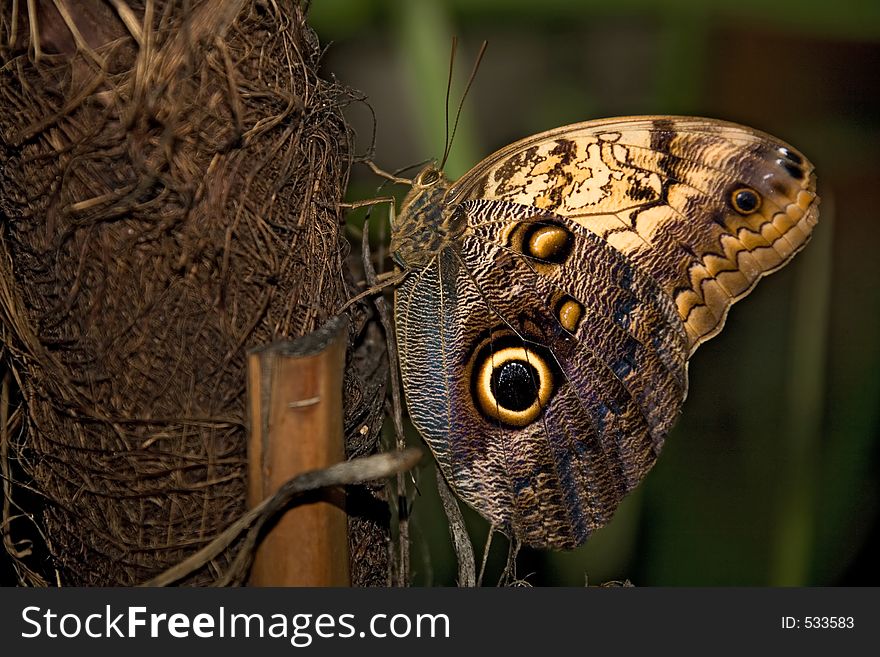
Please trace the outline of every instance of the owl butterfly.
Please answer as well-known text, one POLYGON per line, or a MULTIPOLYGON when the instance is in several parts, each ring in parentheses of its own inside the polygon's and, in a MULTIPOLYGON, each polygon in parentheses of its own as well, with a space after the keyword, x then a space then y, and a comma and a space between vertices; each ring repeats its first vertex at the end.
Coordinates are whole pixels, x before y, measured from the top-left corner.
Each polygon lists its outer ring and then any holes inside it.
POLYGON ((782 267, 806 244, 818 217, 813 166, 794 148, 756 130, 716 120, 679 117, 632 117, 585 122, 537 134, 499 150, 453 183, 433 164, 419 171, 392 227, 392 252, 406 274, 395 293, 395 317, 404 390, 409 412, 453 490, 501 531, 533 547, 574 548, 610 520, 621 499, 643 479, 655 461, 687 395, 687 361, 700 344, 720 332, 730 306, 750 292, 761 277, 782 267))

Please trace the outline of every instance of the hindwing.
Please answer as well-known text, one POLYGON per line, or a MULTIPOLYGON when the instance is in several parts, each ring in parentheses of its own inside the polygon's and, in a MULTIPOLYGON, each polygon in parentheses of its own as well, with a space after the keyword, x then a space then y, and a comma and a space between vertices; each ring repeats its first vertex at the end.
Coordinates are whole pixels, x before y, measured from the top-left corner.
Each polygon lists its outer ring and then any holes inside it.
POLYGON ((532 545, 566 549, 581 544, 592 530, 605 524, 627 491, 631 490, 651 467, 685 396, 687 338, 670 297, 622 255, 574 221, 533 208, 500 201, 467 201, 462 204, 470 226, 459 244, 441 251, 430 265, 405 280, 396 293, 396 316, 401 366, 411 418, 430 446, 453 489, 501 529, 532 545), (559 256, 545 252, 541 258, 529 250, 539 232, 556 231, 565 243, 559 256))

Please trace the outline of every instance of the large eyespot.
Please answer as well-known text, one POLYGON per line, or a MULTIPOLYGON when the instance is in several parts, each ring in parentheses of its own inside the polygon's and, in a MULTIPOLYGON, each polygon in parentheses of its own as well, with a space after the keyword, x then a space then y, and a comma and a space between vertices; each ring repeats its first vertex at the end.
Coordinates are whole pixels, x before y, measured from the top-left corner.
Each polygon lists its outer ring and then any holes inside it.
POLYGON ((741 215, 748 215, 757 211, 761 205, 761 198, 759 194, 751 188, 745 187, 741 187, 733 190, 730 196, 730 201, 733 208, 741 215))
POLYGON ((487 345, 476 354, 472 376, 472 388, 478 410, 490 421, 513 427, 524 427, 538 419, 550 400, 556 386, 556 378, 547 354, 539 353, 539 349, 521 345, 513 346, 487 345))

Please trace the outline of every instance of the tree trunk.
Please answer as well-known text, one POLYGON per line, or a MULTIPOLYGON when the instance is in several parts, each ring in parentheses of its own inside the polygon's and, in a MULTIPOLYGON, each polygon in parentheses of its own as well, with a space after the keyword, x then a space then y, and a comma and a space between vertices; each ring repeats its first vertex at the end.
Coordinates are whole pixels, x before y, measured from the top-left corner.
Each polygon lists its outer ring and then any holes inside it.
MULTIPOLYGON (((11 412, 4 435, 5 463, 46 501, 34 507, 14 485, 5 496, 3 536, 19 582, 125 586, 143 581, 194 553, 245 510, 246 456, 245 356, 250 348, 315 331, 353 294, 339 206, 348 178, 351 139, 339 108, 352 97, 348 90, 317 77, 321 49, 298 4, 235 0, 61 3, 39 0, 32 15, 24 2, 4 5, 0 21, 0 296, 5 366, 19 389, 21 413, 11 412), (21 548, 20 538, 39 543, 31 555, 21 548), (36 516, 33 523, 16 510, 19 503, 36 516)), ((385 361, 378 332, 361 305, 351 311, 345 387, 346 450, 349 457, 375 452, 383 409, 385 361)), ((387 580, 388 511, 379 489, 361 488, 348 496, 353 585, 384 584, 387 580)), ((206 585, 218 580, 237 553, 236 543, 185 582, 206 585)))

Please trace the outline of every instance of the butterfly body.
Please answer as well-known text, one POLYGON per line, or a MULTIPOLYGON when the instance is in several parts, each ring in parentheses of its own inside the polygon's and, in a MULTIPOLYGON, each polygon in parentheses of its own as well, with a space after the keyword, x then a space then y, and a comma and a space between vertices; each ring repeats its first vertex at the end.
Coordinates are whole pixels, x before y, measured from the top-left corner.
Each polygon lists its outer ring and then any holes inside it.
POLYGON ((687 393, 687 360, 699 344, 719 332, 731 304, 749 292, 761 276, 782 266, 805 244, 816 219, 815 181, 808 161, 790 147, 758 131, 718 121, 677 117, 634 117, 576 124, 531 137, 498 151, 452 183, 433 165, 418 174, 393 226, 392 252, 407 274, 395 292, 395 312, 404 389, 409 412, 453 489, 502 531, 537 547, 570 548, 583 543, 592 531, 608 522, 623 496, 642 480, 656 459, 687 393))
POLYGON ((409 269, 416 269, 427 264, 440 252, 446 248, 453 248, 466 226, 463 222, 451 222, 450 207, 443 201, 448 189, 448 181, 439 170, 432 167, 424 170, 417 180, 425 179, 427 173, 433 176, 428 184, 415 183, 412 191, 405 200, 401 209, 402 222, 398 223, 392 239, 391 249, 400 265, 409 269))

